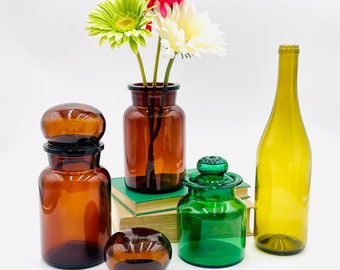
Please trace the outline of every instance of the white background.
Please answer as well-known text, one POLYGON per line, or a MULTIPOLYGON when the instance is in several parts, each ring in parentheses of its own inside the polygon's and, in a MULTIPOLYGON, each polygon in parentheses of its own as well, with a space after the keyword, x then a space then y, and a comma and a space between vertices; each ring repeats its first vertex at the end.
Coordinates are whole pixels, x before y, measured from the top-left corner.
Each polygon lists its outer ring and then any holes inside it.
MULTIPOLYGON (((195 0, 198 11, 207 11, 212 21, 218 23, 227 38, 227 56, 204 55, 200 58, 176 59, 170 80, 181 84, 177 102, 186 112, 187 122, 187 168, 193 168, 200 157, 207 155, 220 155, 228 160, 230 170, 243 176, 245 181, 254 186, 255 161, 257 145, 270 113, 276 89, 278 50, 280 44, 300 44, 298 88, 301 111, 313 151, 313 161, 308 245, 304 252, 296 256, 282 257, 265 254, 255 249, 252 238, 248 238, 245 260, 231 269, 305 269, 327 265, 336 269, 339 238, 338 204, 337 193, 339 189, 340 115, 339 75, 340 51, 340 0, 195 0)), ((66 102, 80 102, 92 105, 100 109, 106 118, 107 130, 102 140, 105 146, 100 163, 108 169, 112 177, 123 176, 122 114, 131 101, 130 94, 126 87, 128 83, 141 81, 137 61, 128 48, 112 50, 107 46, 98 47, 98 37, 89 37, 85 28, 88 13, 96 6, 97 1, 83 0, 46 0, 16 1, 0 0, 0 134, 1 148, 0 161, 1 177, 0 181, 1 245, 1 264, 11 269, 51 269, 40 259, 40 238, 38 180, 39 173, 47 166, 47 157, 42 148, 45 141, 40 129, 40 118, 49 107, 66 102)), ((155 37, 142 52, 149 78, 152 73, 155 37)), ((197 269, 178 260, 176 245, 173 245, 174 251, 173 259, 168 269, 197 269)), ((106 269, 105 263, 94 269, 106 269)))

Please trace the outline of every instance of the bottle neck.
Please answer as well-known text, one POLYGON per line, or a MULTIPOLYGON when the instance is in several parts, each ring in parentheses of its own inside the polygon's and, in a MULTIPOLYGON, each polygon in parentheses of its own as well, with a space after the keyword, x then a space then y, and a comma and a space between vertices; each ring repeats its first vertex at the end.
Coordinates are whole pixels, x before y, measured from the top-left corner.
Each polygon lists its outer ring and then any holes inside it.
POLYGON ((298 58, 299 51, 297 46, 280 46, 279 53, 279 63, 278 78, 276 94, 275 101, 275 106, 283 106, 287 109, 291 107, 298 106, 297 85, 298 58))
POLYGON ((176 101, 176 97, 177 91, 180 87, 180 85, 175 83, 169 83, 165 88, 162 83, 158 83, 154 86, 149 82, 146 88, 142 83, 136 83, 134 84, 129 84, 127 89, 131 90, 132 98, 132 102, 134 106, 149 107, 154 107, 154 108, 166 106, 174 106, 176 101))
POLYGON ((176 102, 176 97, 177 91, 175 90, 170 90, 164 91, 157 89, 148 89, 146 90, 135 90, 131 91, 132 97, 132 102, 134 106, 138 106, 147 107, 152 106, 156 107, 163 106, 174 106, 176 102))
POLYGON ((51 169, 59 171, 68 172, 85 171, 94 169, 98 167, 99 167, 100 154, 100 150, 99 152, 88 154, 82 156, 62 155, 52 153, 48 153, 48 157, 49 165, 51 169))

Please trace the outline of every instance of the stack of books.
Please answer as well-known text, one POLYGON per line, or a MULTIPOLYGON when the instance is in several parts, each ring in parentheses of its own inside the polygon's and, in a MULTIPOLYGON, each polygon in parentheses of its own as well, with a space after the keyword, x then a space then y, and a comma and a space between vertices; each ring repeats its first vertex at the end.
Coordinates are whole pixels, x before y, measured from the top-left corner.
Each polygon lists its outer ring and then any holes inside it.
MULTIPOLYGON (((177 225, 177 213, 176 208, 179 201, 188 191, 187 187, 183 186, 181 189, 173 192, 161 194, 147 194, 134 192, 126 187, 124 177, 111 178, 112 210, 112 220, 113 228, 115 232, 134 227, 145 227, 157 230, 165 234, 172 243, 178 242, 177 225)), ((236 187, 236 195, 243 200, 247 207, 247 214, 246 223, 247 235, 252 235, 252 226, 251 221, 252 211, 254 207, 250 199, 248 192, 250 185, 243 181, 239 186, 236 187)))

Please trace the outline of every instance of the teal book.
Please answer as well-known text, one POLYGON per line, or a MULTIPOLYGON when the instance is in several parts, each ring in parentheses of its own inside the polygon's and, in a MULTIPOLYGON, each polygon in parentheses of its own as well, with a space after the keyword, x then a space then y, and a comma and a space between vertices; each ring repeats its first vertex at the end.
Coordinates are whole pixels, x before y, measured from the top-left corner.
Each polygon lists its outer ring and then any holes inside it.
POLYGON ((111 193, 115 200, 119 202, 123 205, 134 215, 143 215, 158 212, 174 210, 176 209, 178 201, 187 193, 187 187, 184 186, 180 189, 173 192, 166 193, 160 194, 147 194, 135 192, 127 188, 126 186, 124 177, 117 178, 111 178, 111 193))
MULTIPOLYGON (((148 194, 135 192, 127 188, 126 186, 124 177, 111 178, 111 193, 113 198, 124 206, 129 212, 135 216, 144 215, 159 212, 163 212, 168 211, 175 210, 180 199, 188 192, 188 188, 184 186, 180 189, 176 191, 167 193, 159 194, 148 194)), ((249 198, 248 191, 250 185, 243 181, 239 186, 236 187, 236 194, 239 198, 244 199, 249 198)), ((193 169, 188 169, 186 174, 190 174, 197 170, 193 169)))

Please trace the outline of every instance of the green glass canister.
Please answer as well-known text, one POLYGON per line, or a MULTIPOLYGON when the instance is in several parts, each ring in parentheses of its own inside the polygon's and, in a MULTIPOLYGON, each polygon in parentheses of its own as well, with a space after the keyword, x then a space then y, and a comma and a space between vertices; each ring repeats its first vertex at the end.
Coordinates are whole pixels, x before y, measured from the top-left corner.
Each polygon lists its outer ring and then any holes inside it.
POLYGON ((246 241, 246 207, 243 201, 236 196, 236 186, 240 184, 243 180, 241 176, 231 172, 227 172, 228 168, 228 164, 226 160, 217 156, 207 156, 200 159, 197 164, 197 171, 185 177, 184 183, 188 188, 188 192, 179 202, 177 207, 178 219, 178 233, 179 237, 178 246, 178 254, 181 259, 193 265, 204 267, 222 267, 234 265, 240 262, 244 258, 246 241))

